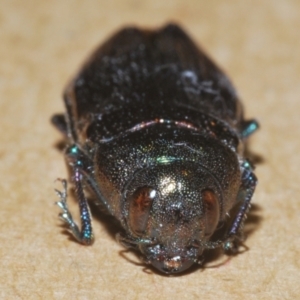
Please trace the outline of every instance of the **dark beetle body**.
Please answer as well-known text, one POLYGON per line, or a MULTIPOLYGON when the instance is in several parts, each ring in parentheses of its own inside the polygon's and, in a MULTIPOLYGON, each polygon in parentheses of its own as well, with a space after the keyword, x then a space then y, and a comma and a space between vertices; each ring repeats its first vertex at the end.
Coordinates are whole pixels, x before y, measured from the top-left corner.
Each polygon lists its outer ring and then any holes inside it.
POLYGON ((241 105, 234 89, 226 76, 200 51, 183 31, 175 25, 169 25, 157 31, 144 31, 134 28, 127 28, 119 32, 99 48, 67 89, 65 95, 67 114, 54 116, 53 121, 69 138, 70 145, 66 151, 67 162, 71 167, 72 178, 81 213, 82 229, 78 229, 66 205, 66 193, 58 192, 62 200, 57 203, 63 210, 61 216, 69 225, 74 235, 80 242, 90 244, 93 238, 89 211, 82 185, 86 183, 96 194, 97 198, 121 224, 126 234, 118 237, 124 245, 134 247, 141 251, 146 261, 161 271, 167 273, 181 272, 200 260, 203 250, 220 246, 232 251, 241 237, 244 217, 249 207, 256 181, 249 164, 243 156, 244 139, 257 128, 256 121, 244 121, 241 105), (221 223, 228 227, 222 239, 215 241, 210 238, 221 223), (239 206, 235 216, 228 217, 232 208, 239 206))

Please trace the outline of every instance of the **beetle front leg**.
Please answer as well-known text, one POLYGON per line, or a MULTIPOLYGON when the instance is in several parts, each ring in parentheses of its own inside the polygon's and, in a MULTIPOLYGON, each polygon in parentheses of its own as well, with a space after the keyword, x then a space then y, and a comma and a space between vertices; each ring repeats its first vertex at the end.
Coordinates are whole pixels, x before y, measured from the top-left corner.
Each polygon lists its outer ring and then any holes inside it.
POLYGON ((72 164, 72 171, 71 178, 75 188, 75 195, 79 205, 81 222, 81 230, 78 226, 74 221, 72 215, 68 209, 67 200, 67 185, 66 180, 61 180, 63 185, 64 190, 62 192, 57 190, 56 191, 60 199, 56 204, 63 210, 59 215, 62 220, 68 224, 71 231, 74 237, 81 243, 86 245, 90 245, 93 241, 93 236, 91 220, 91 215, 87 200, 83 190, 83 181, 85 180, 84 175, 81 169, 76 165, 81 165, 81 161, 78 160, 75 164, 72 164))
POLYGON ((223 248, 225 251, 229 251, 234 253, 237 252, 238 242, 243 241, 242 231, 246 215, 250 208, 250 203, 257 183, 257 179, 253 172, 251 166, 246 160, 242 165, 243 172, 242 173, 242 183, 239 192, 239 198, 242 198, 242 202, 236 215, 230 227, 228 232, 227 237, 223 244, 223 248))

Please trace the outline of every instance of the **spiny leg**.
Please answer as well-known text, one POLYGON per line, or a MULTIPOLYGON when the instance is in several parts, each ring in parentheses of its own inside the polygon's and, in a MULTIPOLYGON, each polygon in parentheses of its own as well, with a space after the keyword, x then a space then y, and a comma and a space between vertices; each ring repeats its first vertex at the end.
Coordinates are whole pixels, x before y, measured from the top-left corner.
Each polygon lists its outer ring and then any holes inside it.
POLYGON ((68 208, 67 201, 68 194, 67 193, 67 181, 64 179, 56 179, 61 182, 63 186, 63 191, 56 189, 55 190, 60 200, 54 203, 60 207, 62 211, 59 215, 59 217, 71 227, 76 225, 73 221, 73 220, 68 208))
POLYGON ((223 244, 224 251, 234 252, 232 253, 237 252, 238 247, 237 243, 243 240, 242 232, 245 219, 247 213, 250 208, 250 203, 257 183, 257 179, 253 172, 249 163, 245 161, 242 166, 243 170, 242 177, 242 182, 239 195, 243 198, 242 202, 230 228, 226 239, 223 244))
POLYGON ((71 231, 74 237, 81 243, 86 245, 90 245, 93 241, 93 236, 91 220, 91 216, 87 200, 84 194, 83 189, 82 183, 83 179, 83 176, 78 168, 74 167, 73 170, 72 179, 74 183, 75 189, 75 194, 79 204, 80 213, 81 221, 81 230, 78 226, 74 221, 72 215, 68 209, 67 200, 67 185, 66 180, 61 180, 64 189, 62 192, 57 190, 56 191, 60 199, 56 204, 62 209, 62 213, 59 214, 60 218, 66 223, 68 224, 71 231))
POLYGON ((93 168, 93 164, 90 158, 75 144, 66 149, 66 154, 65 152, 67 163, 71 166, 76 166, 80 172, 80 173, 84 178, 85 182, 90 189, 95 195, 97 200, 98 200, 105 206, 109 213, 113 214, 112 209, 105 199, 102 195, 96 182, 94 176, 93 168))

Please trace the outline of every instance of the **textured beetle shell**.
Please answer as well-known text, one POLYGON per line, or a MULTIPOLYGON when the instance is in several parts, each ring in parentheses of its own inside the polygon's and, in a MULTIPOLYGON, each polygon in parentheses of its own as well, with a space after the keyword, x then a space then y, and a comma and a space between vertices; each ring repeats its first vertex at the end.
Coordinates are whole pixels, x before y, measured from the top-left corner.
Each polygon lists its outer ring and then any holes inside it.
MULTIPOLYGON (((202 111, 228 123, 237 128, 242 118, 241 106, 238 100, 234 89, 228 79, 210 59, 199 50, 185 33, 178 26, 170 25, 159 31, 144 31, 134 28, 126 28, 115 35, 98 50, 94 54, 75 80, 71 88, 76 96, 76 115, 79 121, 91 113, 98 114, 110 113, 131 107, 138 106, 134 111, 122 115, 122 120, 107 123, 113 127, 108 129, 105 136, 114 136, 116 132, 126 130, 130 119, 134 113, 137 120, 146 116, 154 108, 159 109, 165 105, 169 108, 175 107, 186 108, 197 111, 202 111)), ((105 129, 102 128, 101 134, 105 134, 105 129)))
MULTIPOLYGON (((211 60, 198 49, 184 32, 175 25, 169 25, 164 30, 156 32, 148 32, 133 28, 124 29, 110 39, 98 50, 94 54, 77 77, 71 87, 75 95, 73 107, 76 107, 74 124, 78 124, 79 135, 84 143, 87 139, 95 143, 103 140, 103 151, 99 151, 102 157, 97 162, 106 161, 115 165, 116 172, 120 171, 111 152, 118 152, 122 156, 128 157, 128 152, 135 152, 138 147, 142 147, 142 141, 131 136, 108 143, 112 139, 139 124, 156 119, 171 120, 183 120, 187 123, 194 124, 196 128, 205 129, 209 133, 217 135, 218 140, 227 143, 233 148, 237 148, 238 140, 235 130, 239 128, 242 117, 242 110, 234 89, 228 79, 211 60), (233 132, 228 132, 228 128, 224 129, 224 121, 231 126, 233 132), (209 128, 211 120, 215 122, 214 128, 209 128), (80 124, 85 124, 84 130, 80 131, 80 124), (207 114, 213 118, 208 119, 207 114), (135 140, 133 142, 125 139, 135 140)), ((139 160, 131 153, 133 165, 139 165, 139 160)), ((212 153, 212 160, 216 159, 221 156, 212 153)), ((193 139, 193 129, 189 133, 193 139)), ((233 174, 223 174, 230 178, 233 174)), ((220 165, 220 171, 225 169, 220 165)))
MULTIPOLYGON (((170 25, 157 32, 144 31, 134 28, 129 28, 122 30, 105 43, 92 57, 66 92, 75 94, 73 107, 76 107, 74 124, 77 124, 78 135, 82 143, 88 141, 100 148, 95 165, 98 169, 100 185, 103 185, 103 194, 113 208, 114 214, 121 220, 120 192, 124 184, 136 169, 146 167, 159 156, 182 157, 181 149, 189 146, 192 161, 200 161, 217 175, 228 198, 234 199, 233 195, 237 193, 239 170, 233 168, 230 173, 226 167, 230 164, 230 160, 236 161, 237 157, 236 151, 239 142, 237 132, 243 119, 241 106, 234 89, 226 76, 194 44, 184 32, 175 25, 170 25), (147 136, 145 142, 139 134, 135 137, 134 127, 158 119, 183 122, 175 136, 173 129, 166 129, 158 141, 159 130, 150 128, 146 130, 154 137, 147 136), (150 140, 161 144, 158 148, 161 153, 146 153, 142 150, 150 140), (176 142, 184 144, 174 149, 171 153, 166 154, 166 144, 176 142), (208 154, 202 155, 198 150, 203 145, 212 147, 208 154), (204 129, 206 135, 215 136, 215 140, 206 141, 202 136, 204 129), (231 147, 220 147, 220 142, 231 147), (125 174, 120 175, 120 170, 127 170, 125 174), (123 134, 128 131, 132 133, 128 135, 123 134), (231 190, 224 188, 230 186, 231 190), (113 188, 112 184, 118 187, 113 188)), ((232 201, 225 199, 226 212, 232 205, 232 201)))

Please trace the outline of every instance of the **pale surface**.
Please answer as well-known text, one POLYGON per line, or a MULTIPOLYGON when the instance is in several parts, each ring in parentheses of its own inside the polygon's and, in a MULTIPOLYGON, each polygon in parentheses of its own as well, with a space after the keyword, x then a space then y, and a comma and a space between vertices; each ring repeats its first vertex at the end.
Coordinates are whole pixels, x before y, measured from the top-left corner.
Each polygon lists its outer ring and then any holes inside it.
MULTIPOLYGON (((82 1, 0 0, 0 118, 1 122, 0 145, 1 244, 0 253, 0 299, 254 299, 300 299, 300 190, 299 186, 300 148, 300 122, 299 118, 300 102, 300 0, 212 1, 165 1, 161 0, 137 1, 82 1), (249 117, 255 117, 261 122, 261 130, 251 138, 251 150, 264 159, 257 166, 256 173, 259 179, 259 185, 254 198, 255 210, 252 214, 255 218, 254 230, 249 236, 247 242, 250 250, 215 268, 200 269, 180 277, 166 277, 151 273, 143 272, 143 267, 135 265, 120 255, 121 248, 98 219, 94 220, 96 240, 92 247, 83 247, 63 234, 57 216, 58 210, 53 203, 57 199, 53 191, 55 178, 67 176, 62 154, 55 147, 61 136, 49 123, 52 113, 64 111, 61 96, 65 85, 96 45, 122 26, 132 24, 149 27, 159 27, 170 20, 179 22, 231 77, 243 100, 249 117)), ((225 260, 224 256, 209 263, 214 266, 225 260)), ((75 202, 70 199, 72 210, 76 210, 75 202)), ((135 261, 135 255, 124 253, 135 261)))

